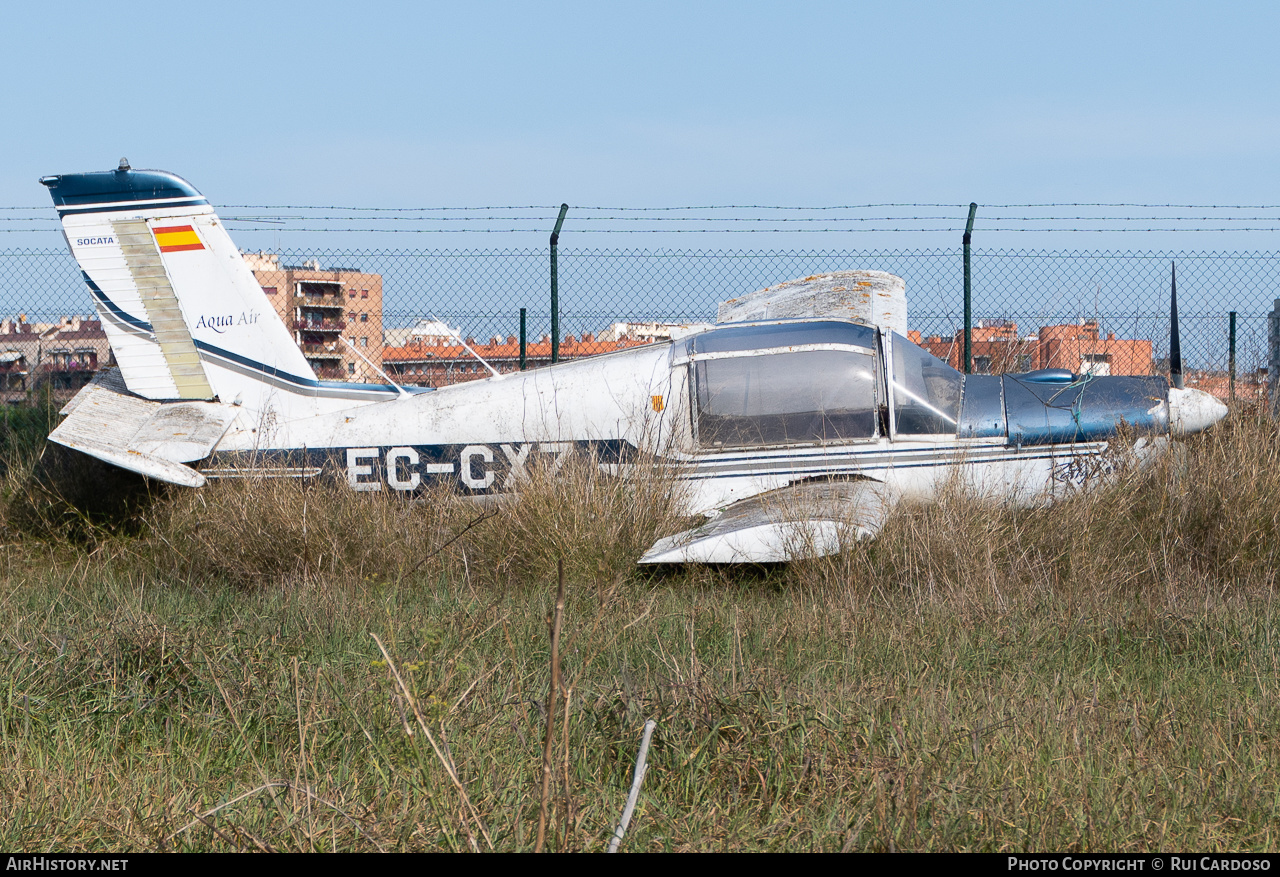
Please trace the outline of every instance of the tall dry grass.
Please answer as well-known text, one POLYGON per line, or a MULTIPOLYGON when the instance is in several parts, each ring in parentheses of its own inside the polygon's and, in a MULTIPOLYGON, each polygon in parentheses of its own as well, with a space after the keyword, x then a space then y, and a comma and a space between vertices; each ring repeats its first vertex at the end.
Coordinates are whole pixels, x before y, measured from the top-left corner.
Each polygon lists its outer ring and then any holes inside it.
POLYGON ((148 483, 142 477, 55 444, 13 446, 1 452, 5 460, 0 466, 0 526, 14 538, 32 538, 49 542, 85 545, 99 545, 114 538, 135 535, 145 529, 144 516, 156 496, 163 493, 163 486, 148 483))
POLYGON ((212 482, 201 490, 174 492, 149 515, 151 545, 156 564, 183 577, 226 580, 241 586, 258 587, 278 584, 385 583, 423 575, 448 575, 485 585, 503 587, 551 579, 561 558, 569 575, 581 580, 611 579, 630 571, 637 557, 657 538, 677 529, 681 515, 680 492, 671 473, 656 467, 642 477, 623 478, 606 475, 589 460, 569 461, 557 472, 535 465, 513 495, 477 500, 441 488, 412 500, 392 492, 356 493, 337 476, 302 480, 253 477, 212 482))
POLYGON ((335 584, 385 581, 396 578, 425 557, 448 523, 436 504, 394 501, 353 491, 338 477, 303 479, 251 477, 213 481, 200 490, 174 492, 150 512, 149 550, 154 564, 174 576, 201 581, 224 581, 242 587, 335 584))
POLYGON ((630 850, 1026 850, 1273 849, 1280 834, 1275 627, 1271 571, 1276 564, 1280 442, 1270 422, 1238 419, 1181 445, 1183 451, 1049 508, 1014 513, 953 491, 933 506, 898 509, 879 537, 832 557, 766 569, 694 569, 626 578, 652 538, 683 526, 664 476, 622 482, 589 469, 536 473, 517 499, 490 510, 442 493, 411 503, 390 494, 355 494, 339 482, 232 481, 155 496, 141 532, 101 531, 94 546, 17 537, 0 551, 0 664, 10 682, 0 692, 0 841, 11 848, 203 850, 410 850, 488 848, 525 851, 535 845, 547 705, 547 620, 557 555, 566 563, 563 672, 568 695, 558 705, 549 849, 602 850, 622 809, 644 720, 658 720, 641 801, 623 847, 630 850))
MULTIPOLYGON (((6 528, 15 535, 99 542, 130 537, 130 551, 167 575, 257 588, 279 584, 374 583, 445 574, 485 586, 505 587, 553 580, 558 558, 573 580, 595 581, 635 575, 634 562, 656 539, 686 527, 677 470, 655 467, 626 478, 605 475, 590 460, 570 460, 560 472, 533 466, 518 493, 486 504, 440 489, 410 502, 396 492, 354 493, 337 476, 304 480, 253 478, 212 482, 200 491, 150 489, 131 476, 50 446, 32 478, 34 458, 30 453, 8 467, 1 510, 6 528)), ((922 599, 960 605, 994 595, 1003 600, 1136 594, 1173 597, 1212 588, 1250 592, 1271 589, 1280 563, 1280 432, 1271 420, 1238 413, 1206 433, 1178 443, 1148 466, 1126 465, 1109 480, 1049 507, 1018 511, 990 504, 953 488, 932 504, 896 509, 877 539, 853 544, 834 557, 796 562, 772 574, 780 584, 882 594, 903 591, 922 599)), ((746 581, 754 572, 729 573, 746 581)))
POLYGON ((566 576, 581 581, 601 581, 631 574, 640 555, 660 537, 679 531, 687 524, 684 499, 676 468, 659 465, 641 465, 628 477, 609 476, 587 460, 571 460, 557 473, 548 466, 531 467, 530 478, 520 486, 518 496, 502 504, 494 526, 477 527, 452 553, 453 563, 464 562, 471 573, 490 583, 501 585, 555 580, 557 561, 562 558, 566 576))
POLYGON ((789 580, 880 593, 901 589, 931 601, 960 606, 993 596, 999 601, 1065 597, 1074 600, 1133 595, 1179 600, 1211 586, 1221 591, 1270 592, 1280 563, 1280 432, 1271 420, 1237 415, 1208 432, 1171 445, 1167 452, 1144 466, 1131 459, 1108 479, 1046 507, 1014 511, 975 497, 958 488, 945 491, 936 503, 896 510, 876 540, 856 544, 839 556, 792 564, 789 580))

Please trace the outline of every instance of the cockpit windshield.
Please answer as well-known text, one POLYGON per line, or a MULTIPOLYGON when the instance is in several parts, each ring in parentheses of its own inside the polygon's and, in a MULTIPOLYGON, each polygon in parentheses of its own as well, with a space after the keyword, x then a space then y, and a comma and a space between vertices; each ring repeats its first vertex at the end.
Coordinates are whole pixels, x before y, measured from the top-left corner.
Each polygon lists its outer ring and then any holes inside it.
POLYGON ((956 434, 963 378, 959 371, 895 332, 892 337, 893 361, 893 393, 895 406, 896 432, 900 434, 956 434))
MULTIPOLYGON (((875 328, 838 321, 809 321, 800 323, 730 325, 677 342, 672 355, 692 364, 695 434, 702 448, 733 448, 785 444, 819 444, 883 438, 889 425, 884 366, 875 328)), ((892 337, 892 387, 894 435, 955 435, 963 381, 962 374, 896 332, 892 337)))

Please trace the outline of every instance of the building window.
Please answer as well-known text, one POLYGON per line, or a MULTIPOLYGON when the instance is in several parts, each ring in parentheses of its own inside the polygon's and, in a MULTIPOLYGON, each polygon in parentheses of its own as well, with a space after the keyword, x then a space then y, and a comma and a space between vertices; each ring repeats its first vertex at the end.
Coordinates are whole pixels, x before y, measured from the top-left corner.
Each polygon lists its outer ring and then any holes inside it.
POLYGON ((350 289, 349 292, 349 297, 351 298, 355 298, 356 296, 356 290, 354 289, 350 289))
POLYGON ((366 288, 365 290, 361 290, 361 298, 366 300, 369 296, 369 292, 366 288))
POLYGON ((348 312, 348 320, 354 321, 356 317, 356 313, 354 312, 348 312))
POLYGON ((354 362, 348 362, 347 366, 348 374, 353 375, 355 371, 355 367, 354 362))
POLYGON ((361 336, 359 339, 359 346, 363 347, 367 347, 367 340, 368 342, 367 336, 361 336))
POLYGON ((361 314, 360 315, 360 322, 367 322, 368 320, 368 315, 367 313, 363 313, 361 314))
POLYGON ((1111 374, 1111 358, 1109 354, 1083 353, 1081 359, 1080 373, 1098 376, 1106 376, 1111 374))
POLYGON ((262 287, 264 293, 268 295, 277 295, 277 287, 273 286, 268 287, 262 287))
POLYGON ((335 282, 327 281, 303 281, 298 284, 300 294, 310 299, 341 295, 341 285, 335 282))

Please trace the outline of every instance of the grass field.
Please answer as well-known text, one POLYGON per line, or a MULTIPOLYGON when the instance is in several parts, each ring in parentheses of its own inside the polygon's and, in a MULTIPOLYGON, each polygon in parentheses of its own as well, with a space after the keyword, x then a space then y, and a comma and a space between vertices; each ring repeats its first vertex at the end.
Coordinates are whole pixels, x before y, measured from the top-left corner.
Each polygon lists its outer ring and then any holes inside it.
MULTIPOLYGON (((1238 415, 1154 466, 1046 510, 1009 513, 954 494, 938 506, 897 512, 880 537, 834 558, 769 569, 638 570, 632 562, 654 538, 682 526, 663 479, 632 485, 577 472, 555 483, 537 476, 519 500, 489 515, 445 495, 414 505, 315 483, 224 483, 148 497, 112 489, 118 502, 102 513, 78 511, 25 478, 22 465, 8 467, 0 590, 0 848, 32 850, 532 850, 537 840, 547 709, 554 713, 547 850, 603 850, 623 808, 644 720, 657 719, 645 785, 621 850, 1271 850, 1280 835, 1280 679, 1274 590, 1280 561, 1280 440, 1272 423, 1238 415), (558 559, 564 562, 567 595, 560 648, 566 690, 549 703, 550 635, 558 559)), ((31 448, 19 432, 39 427, 10 423, 9 448, 31 448)))

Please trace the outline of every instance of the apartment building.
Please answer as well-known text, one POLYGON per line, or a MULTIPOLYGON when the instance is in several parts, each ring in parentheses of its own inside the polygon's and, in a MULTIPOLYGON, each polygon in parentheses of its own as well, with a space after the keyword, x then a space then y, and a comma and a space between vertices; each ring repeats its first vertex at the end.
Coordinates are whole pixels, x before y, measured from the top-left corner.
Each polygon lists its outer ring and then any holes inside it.
POLYGON ((289 329, 318 377, 323 380, 383 382, 376 368, 383 358, 383 291, 381 275, 340 267, 323 268, 315 259, 297 265, 281 264, 278 254, 244 253, 243 257, 253 272, 270 303, 289 329))
POLYGON ((24 315, 14 319, 0 320, 0 399, 9 404, 25 401, 33 394, 47 386, 58 400, 68 400, 89 381, 99 368, 114 364, 114 359, 105 333, 99 321, 78 316, 65 316, 57 323, 28 323, 24 315))
MULTIPOLYGON (((1035 335, 1019 336, 1016 322, 1005 320, 980 320, 971 329, 971 346, 973 371, 982 375, 1060 368, 1079 374, 1110 375, 1146 375, 1154 373, 1153 346, 1150 340, 1120 339, 1110 332, 1103 338, 1096 320, 1083 320, 1079 323, 1042 326, 1035 335)), ((921 337, 919 332, 912 331, 909 338, 959 370, 963 368, 964 335, 962 330, 951 337, 935 336, 921 337)))

